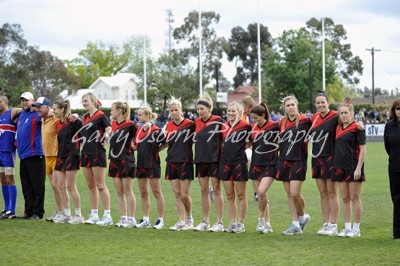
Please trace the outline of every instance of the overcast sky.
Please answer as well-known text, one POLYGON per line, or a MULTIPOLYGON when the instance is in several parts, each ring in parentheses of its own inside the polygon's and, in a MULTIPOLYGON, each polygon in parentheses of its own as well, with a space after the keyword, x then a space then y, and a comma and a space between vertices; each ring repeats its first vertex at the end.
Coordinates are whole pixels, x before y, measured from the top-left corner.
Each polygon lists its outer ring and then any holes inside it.
MULTIPOLYGON (((21 24, 24 34, 30 45, 37 45, 42 50, 48 50, 61 59, 71 59, 77 57, 79 51, 85 48, 88 42, 100 40, 107 43, 120 44, 132 35, 145 34, 150 37, 154 55, 160 54, 165 46, 167 28, 166 17, 166 9, 172 9, 176 27, 183 23, 183 18, 192 10, 200 8, 204 11, 215 11, 221 15, 220 23, 215 27, 219 35, 229 38, 231 29, 237 25, 246 28, 248 24, 257 22, 257 0, 185 0, 149 0, 145 1, 129 0, 98 1, 90 0, 0 0, 0 23, 14 23, 21 24)), ((375 53, 375 86, 390 90, 400 86, 400 3, 395 0, 338 0, 326 1, 304 0, 259 0, 259 14, 260 22, 267 27, 274 38, 279 36, 286 29, 296 29, 305 26, 305 22, 312 17, 318 18, 331 17, 335 23, 344 25, 353 54, 360 56, 364 64, 364 70, 359 87, 371 86, 372 57, 370 52, 364 49, 373 47, 382 51, 375 53)), ((234 64, 226 62, 223 67, 224 74, 231 80, 234 70, 234 64)))

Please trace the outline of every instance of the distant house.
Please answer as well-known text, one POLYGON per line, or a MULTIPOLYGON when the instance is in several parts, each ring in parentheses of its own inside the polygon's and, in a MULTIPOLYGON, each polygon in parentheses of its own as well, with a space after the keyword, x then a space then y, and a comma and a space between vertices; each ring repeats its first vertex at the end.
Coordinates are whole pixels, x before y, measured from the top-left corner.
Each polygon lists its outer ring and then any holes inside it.
MULTIPOLYGON (((231 91, 228 94, 227 101, 228 105, 230 102, 236 101, 240 103, 243 98, 247 96, 252 96, 256 90, 256 88, 252 86, 246 86, 242 85, 231 91)), ((258 103, 258 97, 254 97, 253 99, 254 103, 258 103)))
POLYGON ((102 106, 106 108, 110 108, 112 104, 116 101, 127 101, 131 108, 140 108, 142 101, 138 99, 138 90, 139 78, 135 74, 127 73, 120 73, 116 75, 111 77, 99 77, 88 89, 84 89, 78 90, 75 94, 68 96, 66 90, 61 93, 62 97, 70 100, 72 110, 73 109, 83 109, 81 102, 81 97, 86 93, 91 92, 95 94, 101 102, 102 106))
POLYGON ((139 78, 135 74, 127 73, 120 73, 110 77, 100 77, 88 88, 94 91, 93 92, 100 100, 103 107, 111 107, 112 103, 118 100, 123 101, 127 101, 131 108, 138 108, 141 104, 141 100, 138 99, 138 88, 139 78))

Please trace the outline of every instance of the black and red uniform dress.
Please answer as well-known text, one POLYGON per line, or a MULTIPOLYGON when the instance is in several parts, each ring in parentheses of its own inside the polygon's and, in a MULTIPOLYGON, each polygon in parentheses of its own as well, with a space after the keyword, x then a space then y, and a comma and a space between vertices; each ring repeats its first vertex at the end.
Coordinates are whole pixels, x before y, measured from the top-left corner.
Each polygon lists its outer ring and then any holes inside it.
POLYGON ((143 127, 137 129, 134 144, 137 148, 137 169, 136 174, 137 178, 160 178, 161 174, 161 170, 159 152, 159 146, 163 143, 165 138, 160 128, 156 125, 152 125, 144 131, 143 127))
POLYGON ((277 171, 276 179, 280 181, 291 181, 295 180, 300 181, 304 181, 306 177, 307 165, 308 142, 306 138, 311 127, 311 121, 302 113, 296 126, 296 119, 292 120, 283 117, 279 123, 280 129, 280 134, 279 157, 277 167, 278 173, 277 171))
POLYGON ((209 119, 205 121, 201 118, 197 118, 195 124, 196 125, 195 150, 194 162, 196 165, 196 177, 218 177, 218 169, 220 158, 221 153, 222 137, 221 129, 223 122, 222 117, 212 115, 209 119))
POLYGON ((275 179, 276 175, 276 165, 278 156, 279 142, 279 128, 277 123, 271 120, 267 120, 261 127, 256 124, 252 126, 251 138, 252 144, 252 153, 251 164, 249 172, 249 179, 256 180, 260 180, 265 177, 271 177, 275 179))
MULTIPOLYGON (((334 172, 333 181, 346 182, 356 182, 354 179, 354 172, 357 167, 360 152, 359 145, 365 145, 366 141, 365 130, 357 130, 357 123, 353 121, 350 125, 345 128, 341 125, 337 125, 334 159, 334 172)), ((364 168, 364 163, 361 170, 361 178, 356 181, 361 182, 365 181, 364 168)))
POLYGON ((251 127, 247 121, 241 120, 233 126, 230 125, 229 121, 223 124, 222 130, 223 138, 223 147, 221 155, 219 170, 219 179, 223 181, 248 181, 247 157, 245 152, 246 144, 249 140, 251 131, 251 127))
POLYGON ((79 158, 80 152, 80 137, 79 130, 82 126, 82 122, 78 119, 73 122, 68 119, 61 123, 59 119, 56 125, 58 132, 57 138, 58 140, 58 148, 57 159, 56 163, 55 170, 65 172, 65 171, 78 170, 80 162, 79 158))
POLYGON ((134 152, 132 144, 136 133, 136 127, 134 123, 130 120, 125 120, 120 123, 113 119, 112 124, 112 129, 110 139, 109 157, 110 161, 108 176, 113 177, 118 177, 120 178, 129 177, 133 178, 135 175, 135 161, 134 152))
POLYGON ((182 180, 194 180, 193 161, 193 150, 192 148, 195 131, 195 126, 194 122, 189 119, 185 118, 180 124, 176 124, 173 120, 169 121, 166 126, 166 140, 168 144, 166 173, 166 180, 173 180, 177 179, 182 180))
POLYGON ((338 122, 338 115, 336 111, 330 110, 323 118, 320 113, 314 114, 311 120, 312 124, 311 132, 312 140, 312 174, 312 178, 331 179, 333 174, 333 159, 335 143, 336 129, 338 122))
POLYGON ((82 143, 81 158, 81 167, 93 167, 97 166, 102 167, 107 167, 106 150, 104 146, 104 137, 105 129, 110 126, 110 122, 106 115, 100 110, 97 110, 91 117, 90 114, 86 114, 83 119, 82 127, 80 131, 82 143))

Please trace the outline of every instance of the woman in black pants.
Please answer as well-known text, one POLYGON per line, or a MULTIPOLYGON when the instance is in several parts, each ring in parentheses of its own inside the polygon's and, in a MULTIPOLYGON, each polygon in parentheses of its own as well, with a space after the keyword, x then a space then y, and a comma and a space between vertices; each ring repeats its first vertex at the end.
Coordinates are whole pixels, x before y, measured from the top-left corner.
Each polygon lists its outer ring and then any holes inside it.
POLYGON ((393 204, 393 239, 400 239, 400 98, 396 98, 393 102, 390 108, 390 121, 386 124, 384 134, 384 143, 386 151, 389 156, 389 167, 388 167, 390 186, 391 196, 393 204))

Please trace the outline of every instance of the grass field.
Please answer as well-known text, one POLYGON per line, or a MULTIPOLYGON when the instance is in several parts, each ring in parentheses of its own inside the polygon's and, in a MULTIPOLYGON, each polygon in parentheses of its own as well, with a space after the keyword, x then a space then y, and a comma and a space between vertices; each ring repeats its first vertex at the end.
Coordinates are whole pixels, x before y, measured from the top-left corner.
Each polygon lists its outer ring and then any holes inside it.
MULTIPOLYGON (((251 183, 248 181, 248 192, 249 206, 246 221, 246 232, 242 234, 216 233, 187 231, 183 232, 171 232, 166 229, 157 231, 153 229, 125 229, 84 225, 76 225, 56 224, 44 221, 10 220, 0 220, 0 256, 2 265, 12 264, 25 265, 205 265, 400 265, 400 241, 391 240, 392 226, 392 204, 390 198, 387 171, 387 157, 382 143, 368 143, 365 170, 367 181, 363 184, 362 199, 364 211, 361 226, 362 237, 355 239, 319 236, 315 233, 323 222, 319 202, 319 194, 314 180, 310 178, 309 172, 303 187, 303 195, 306 201, 306 210, 311 216, 311 220, 303 235, 293 236, 282 236, 281 232, 289 225, 290 219, 285 192, 280 182, 275 182, 269 191, 271 222, 274 230, 273 234, 261 235, 255 232, 258 211, 256 202, 253 201, 251 183)), ((168 228, 177 221, 174 197, 167 181, 162 180, 162 187, 166 201, 165 221, 168 228)), ((193 213, 196 225, 201 220, 200 191, 198 181, 194 180, 191 192, 193 203, 193 213)), ((82 202, 82 210, 85 217, 89 215, 89 198, 82 171, 80 171, 78 179, 82 202)), ((115 223, 119 218, 116 196, 111 180, 107 177, 107 183, 111 192, 112 214, 115 223)), ((48 215, 56 209, 49 182, 47 182, 45 208, 48 215)), ((23 210, 23 199, 17 168, 16 177, 19 192, 17 210, 20 215, 23 210)), ((134 183, 134 192, 138 200, 136 218, 141 219, 141 206, 137 184, 134 183)), ((152 197, 151 221, 156 219, 155 202, 152 197)), ((225 227, 229 223, 227 211, 225 207, 224 220, 225 227)), ((341 211, 339 221, 339 229, 343 228, 343 216, 341 211)), ((215 222, 215 212, 212 205, 211 222, 215 222)), ((4 207, 1 197, 0 206, 4 207)))

